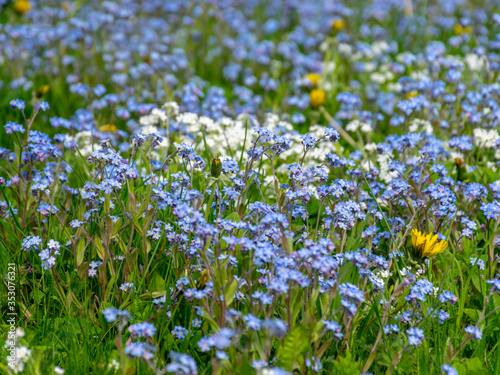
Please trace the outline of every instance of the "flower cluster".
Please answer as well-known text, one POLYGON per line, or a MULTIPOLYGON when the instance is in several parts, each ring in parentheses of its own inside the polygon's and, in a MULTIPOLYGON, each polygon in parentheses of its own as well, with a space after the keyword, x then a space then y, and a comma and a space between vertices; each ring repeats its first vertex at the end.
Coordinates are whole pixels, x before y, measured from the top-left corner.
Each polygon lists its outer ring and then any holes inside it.
POLYGON ((2 13, 0 29, 0 92, 5 94, 4 136, 0 137, 0 231, 6 285, 10 288, 15 263, 16 310, 36 350, 21 353, 14 368, 67 368, 74 372, 145 373, 255 373, 259 374, 424 372, 421 356, 425 349, 427 372, 485 373, 498 356, 498 332, 493 328, 498 317, 500 226, 500 83, 500 17, 489 2, 454 1, 416 2, 407 1, 347 2, 272 0, 208 2, 192 1, 132 0, 54 3, 0 0, 2 13))

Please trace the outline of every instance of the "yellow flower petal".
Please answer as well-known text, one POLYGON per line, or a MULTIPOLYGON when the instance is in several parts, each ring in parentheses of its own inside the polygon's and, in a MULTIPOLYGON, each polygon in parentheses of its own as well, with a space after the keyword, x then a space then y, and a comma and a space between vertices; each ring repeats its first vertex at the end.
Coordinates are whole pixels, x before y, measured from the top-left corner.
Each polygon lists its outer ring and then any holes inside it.
POLYGON ((311 106, 315 108, 320 107, 324 103, 326 95, 326 92, 320 89, 315 89, 310 92, 310 100, 311 106))
POLYGON ((417 255, 423 258, 428 258, 440 253, 444 251, 447 246, 447 242, 443 240, 439 240, 437 234, 431 234, 433 233, 426 234, 414 228, 411 233, 412 237, 412 246, 414 250, 417 255))

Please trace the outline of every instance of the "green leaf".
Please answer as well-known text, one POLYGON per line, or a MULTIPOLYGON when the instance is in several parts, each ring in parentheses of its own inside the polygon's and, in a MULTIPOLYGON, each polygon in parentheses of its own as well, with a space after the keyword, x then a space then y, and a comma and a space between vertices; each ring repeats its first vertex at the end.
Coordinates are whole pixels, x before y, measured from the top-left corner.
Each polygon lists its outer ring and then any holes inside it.
POLYGON ((477 322, 477 321, 479 318, 479 311, 475 309, 464 309, 464 313, 471 318, 472 322, 473 323, 477 322))
POLYGON ((255 371, 249 362, 248 358, 244 356, 243 356, 241 365, 238 366, 235 373, 242 375, 251 375, 255 374, 255 371))
POLYGON ((226 288, 225 296, 226 306, 229 306, 232 302, 234 298, 236 290, 237 290, 238 286, 238 282, 239 281, 235 280, 226 288))
POLYGON ((19 223, 17 218, 17 214, 14 213, 12 206, 9 201, 2 185, 0 183, 0 188, 2 193, 2 197, 4 198, 6 202, 10 213, 16 225, 16 227, 23 236, 24 238, 25 236, 25 235, 19 223))
POLYGON ((45 298, 45 294, 42 291, 38 290, 34 290, 30 293, 30 297, 34 300, 36 304, 40 304, 42 303, 42 299, 45 298))
POLYGON ((108 193, 105 197, 104 207, 104 211, 106 215, 108 215, 110 211, 110 196, 108 193))
POLYGON ((473 375, 477 375, 486 374, 488 373, 487 369, 484 366, 482 362, 479 358, 475 357, 470 359, 467 365, 467 374, 473 375))
POLYGON ((499 308, 500 306, 500 295, 494 294, 493 297, 493 303, 495 308, 499 308))
POLYGON ((225 175, 220 175, 218 179, 223 182, 227 184, 230 184, 231 182, 227 176, 225 175))
POLYGON ((131 213, 135 212, 136 208, 135 195, 130 192, 129 191, 128 200, 128 208, 131 213))
POLYGON ((85 252, 86 247, 86 243, 85 239, 81 239, 78 243, 77 245, 76 254, 76 261, 75 268, 77 268, 83 263, 85 252))
POLYGON ((143 231, 141 226, 139 222, 137 217, 135 215, 133 218, 133 224, 135 228, 135 229, 141 236, 143 235, 143 231))
POLYGON ((354 361, 353 357, 349 350, 347 350, 345 356, 346 357, 339 357, 338 361, 334 362, 334 365, 337 371, 336 374, 341 375, 359 375, 360 373, 359 368, 358 370, 359 365, 358 362, 354 361))
POLYGON ((426 375, 430 373, 429 368, 429 359, 430 361, 429 354, 429 346, 426 340, 424 342, 421 348, 419 348, 419 374, 424 375, 426 375))
POLYGON ((162 291, 158 291, 150 293, 150 292, 140 295, 139 298, 143 300, 154 299, 159 298, 166 295, 166 291, 164 290, 162 291))
POLYGON ((151 292, 163 291, 166 289, 165 286, 165 282, 163 278, 157 273, 155 273, 152 278, 151 282, 150 282, 148 290, 151 292))
POLYGON ((121 228, 122 220, 121 218, 116 221, 116 222, 111 233, 111 238, 113 238, 120 230, 121 228))
POLYGON ((202 314, 203 316, 208 322, 212 328, 213 330, 217 331, 220 329, 218 325, 208 312, 205 310, 203 310, 202 314))
POLYGON ((241 222, 239 214, 237 212, 233 212, 225 217, 225 220, 227 220, 235 222, 241 222))
POLYGON ((278 366, 290 371, 293 369, 294 365, 299 357, 309 349, 309 338, 306 329, 301 325, 299 325, 294 328, 286 335, 285 339, 278 356, 278 366))
POLYGON ((112 291, 116 286, 115 284, 116 276, 112 276, 108 282, 106 286, 105 295, 106 300, 109 300, 111 295, 112 291))
POLYGON ((104 259, 105 253, 100 237, 96 235, 95 237, 94 235, 94 241, 96 246, 96 250, 99 257, 102 261, 104 259))

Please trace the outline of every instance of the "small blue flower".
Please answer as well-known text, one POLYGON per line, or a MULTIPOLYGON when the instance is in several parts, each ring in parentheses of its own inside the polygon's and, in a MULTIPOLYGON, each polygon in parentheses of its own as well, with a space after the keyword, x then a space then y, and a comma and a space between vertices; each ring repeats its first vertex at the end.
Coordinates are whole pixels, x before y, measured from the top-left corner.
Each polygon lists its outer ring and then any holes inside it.
POLYGON ((469 334, 472 339, 476 340, 480 340, 482 337, 482 333, 480 329, 474 326, 470 326, 470 325, 466 327, 465 326, 464 331, 469 334))
POLYGON ((37 102, 39 103, 35 103, 34 106, 35 109, 45 111, 51 108, 47 102, 37 102))
POLYGON ((116 308, 112 307, 111 307, 102 311, 103 314, 105 318, 108 322, 115 322, 119 315, 120 316, 126 319, 130 318, 131 317, 130 313, 126 310, 120 310, 116 308))
POLYGON ((251 314, 246 314, 248 315, 243 316, 243 319, 249 328, 255 331, 259 330, 261 327, 261 320, 251 314))
POLYGON ((415 346, 416 346, 420 345, 425 338, 424 336, 424 332, 422 329, 418 328, 411 328, 406 331, 406 332, 408 336, 409 344, 415 346))
POLYGON ((11 100, 10 103, 9 103, 12 109, 16 109, 16 108, 22 111, 25 109, 25 103, 23 100, 17 99, 13 99, 15 100, 11 100))
POLYGON ((447 364, 445 364, 441 366, 441 370, 446 374, 444 375, 458 375, 458 371, 453 367, 447 364))
POLYGON ((24 133, 25 131, 24 127, 20 124, 16 123, 17 122, 8 121, 6 125, 4 127, 6 131, 7 134, 12 134, 13 132, 17 132, 24 133))
POLYGON ((258 371, 268 366, 268 362, 267 362, 263 360, 254 360, 252 364, 252 367, 256 370, 258 371))

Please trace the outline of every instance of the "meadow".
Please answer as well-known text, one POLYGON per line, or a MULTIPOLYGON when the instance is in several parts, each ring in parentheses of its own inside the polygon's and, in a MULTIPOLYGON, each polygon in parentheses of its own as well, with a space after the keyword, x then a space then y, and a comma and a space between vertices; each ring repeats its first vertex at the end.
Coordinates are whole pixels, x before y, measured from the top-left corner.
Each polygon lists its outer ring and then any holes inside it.
POLYGON ((221 374, 264 375, 301 374, 444 374, 449 375, 500 374, 500 3, 494 0, 355 0, 347 1, 249 0, 116 0, 112 1, 0 0, 0 274, 0 317, 0 374, 221 374))

